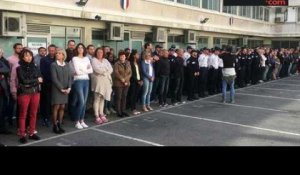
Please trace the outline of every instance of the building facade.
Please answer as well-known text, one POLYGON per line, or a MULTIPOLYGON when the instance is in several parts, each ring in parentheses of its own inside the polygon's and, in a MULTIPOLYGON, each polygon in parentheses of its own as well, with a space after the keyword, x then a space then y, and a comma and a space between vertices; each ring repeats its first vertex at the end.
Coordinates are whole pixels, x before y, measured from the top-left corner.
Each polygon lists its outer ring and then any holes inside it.
POLYGON ((12 54, 12 47, 14 43, 19 42, 37 52, 37 48, 41 46, 47 47, 51 43, 64 48, 69 39, 73 39, 77 42, 99 46, 107 45, 117 50, 123 49, 128 47, 141 50, 144 43, 148 41, 155 43, 160 43, 163 47, 168 48, 173 45, 184 48, 188 45, 192 45, 196 48, 221 46, 230 44, 237 48, 246 45, 252 47, 264 45, 278 48, 281 47, 299 47, 300 43, 300 2, 296 0, 290 0, 289 7, 235 6, 223 6, 223 0, 102 0, 25 0, 0 0, 1 27, 0 40, 0 47, 4 48, 5 52, 5 56, 12 54))

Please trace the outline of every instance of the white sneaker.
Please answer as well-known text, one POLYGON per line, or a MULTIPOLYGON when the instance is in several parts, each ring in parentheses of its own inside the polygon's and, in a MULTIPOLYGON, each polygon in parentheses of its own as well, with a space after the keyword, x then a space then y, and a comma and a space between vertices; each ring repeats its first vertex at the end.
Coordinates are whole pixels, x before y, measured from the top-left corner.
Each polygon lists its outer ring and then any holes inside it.
POLYGON ((80 125, 84 128, 88 128, 88 124, 87 126, 84 122, 81 122, 80 125))
POLYGON ((83 129, 83 127, 79 122, 77 123, 76 123, 75 127, 78 129, 83 129))

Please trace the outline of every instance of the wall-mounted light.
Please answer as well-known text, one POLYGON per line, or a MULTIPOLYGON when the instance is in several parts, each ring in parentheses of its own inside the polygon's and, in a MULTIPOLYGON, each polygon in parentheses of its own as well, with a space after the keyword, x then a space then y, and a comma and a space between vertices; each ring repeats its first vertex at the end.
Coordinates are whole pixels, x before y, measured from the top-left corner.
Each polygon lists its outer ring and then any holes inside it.
POLYGON ((202 24, 206 23, 209 19, 210 18, 205 18, 202 20, 200 20, 201 25, 202 24))
POLYGON ((101 16, 97 15, 95 16, 95 20, 99 21, 103 18, 101 16))
POLYGON ((75 3, 79 6, 85 6, 88 1, 89 0, 79 0, 81 1, 75 3))

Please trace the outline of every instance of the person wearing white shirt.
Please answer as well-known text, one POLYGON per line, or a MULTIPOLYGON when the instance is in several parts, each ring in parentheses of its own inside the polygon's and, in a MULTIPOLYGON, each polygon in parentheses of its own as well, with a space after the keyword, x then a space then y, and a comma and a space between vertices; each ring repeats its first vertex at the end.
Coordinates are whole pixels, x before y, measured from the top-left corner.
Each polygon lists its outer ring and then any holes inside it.
POLYGON ((80 43, 76 46, 75 51, 75 55, 72 59, 73 66, 75 71, 73 89, 74 89, 74 93, 77 99, 77 101, 76 105, 74 109, 75 110, 73 114, 74 114, 73 119, 75 119, 76 124, 75 125, 76 128, 79 129, 87 128, 89 126, 84 123, 85 112, 87 100, 89 89, 89 74, 93 73, 93 69, 92 68, 91 63, 88 57, 86 57, 87 52, 85 46, 81 43, 80 43))
POLYGON ((199 82, 199 87, 198 94, 199 92, 199 97, 204 97, 206 96, 205 93, 207 85, 208 71, 208 63, 209 51, 206 47, 204 48, 203 49, 203 53, 200 55, 198 59, 200 71, 199 82))
POLYGON ((217 92, 216 90, 217 84, 216 86, 217 80, 216 82, 217 78, 219 63, 219 49, 218 48, 212 49, 212 54, 209 56, 208 61, 208 69, 209 67, 208 74, 208 89, 209 95, 213 95, 217 92))

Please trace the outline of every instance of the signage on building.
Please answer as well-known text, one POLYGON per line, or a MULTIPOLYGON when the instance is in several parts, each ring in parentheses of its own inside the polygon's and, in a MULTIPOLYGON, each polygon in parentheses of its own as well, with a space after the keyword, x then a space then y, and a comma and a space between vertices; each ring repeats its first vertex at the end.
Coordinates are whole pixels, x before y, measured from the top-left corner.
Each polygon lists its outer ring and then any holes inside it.
POLYGON ((129 1, 131 0, 121 0, 121 6, 123 10, 126 10, 129 6, 130 1, 129 3, 129 1))
POLYGON ((33 52, 33 56, 34 55, 38 54, 38 48, 42 47, 47 48, 47 43, 39 42, 29 42, 28 44, 28 48, 33 52))
POLYGON ((289 0, 224 0, 223 4, 225 5, 223 6, 288 6, 289 4, 289 0))

